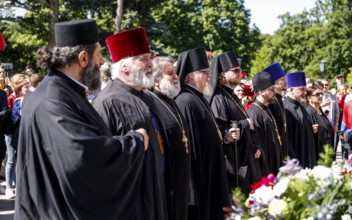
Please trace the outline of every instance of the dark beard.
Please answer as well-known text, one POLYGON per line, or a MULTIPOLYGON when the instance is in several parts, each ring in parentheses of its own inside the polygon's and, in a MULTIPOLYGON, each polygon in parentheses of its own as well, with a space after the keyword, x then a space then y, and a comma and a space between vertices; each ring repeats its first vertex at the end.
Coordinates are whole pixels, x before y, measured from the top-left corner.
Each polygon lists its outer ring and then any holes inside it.
POLYGON ((81 76, 83 79, 83 84, 87 86, 90 91, 93 91, 97 89, 100 89, 101 85, 100 73, 99 66, 96 65, 93 61, 94 60, 90 60, 89 65, 81 72, 81 76))

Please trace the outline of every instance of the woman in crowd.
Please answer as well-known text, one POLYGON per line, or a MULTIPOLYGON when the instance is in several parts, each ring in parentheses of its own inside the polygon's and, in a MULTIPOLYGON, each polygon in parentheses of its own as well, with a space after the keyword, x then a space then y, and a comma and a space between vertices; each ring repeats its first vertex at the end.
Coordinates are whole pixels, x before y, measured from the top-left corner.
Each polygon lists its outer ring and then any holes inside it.
POLYGON ((313 124, 313 126, 318 127, 316 138, 317 148, 317 158, 319 158, 319 154, 323 152, 324 152, 324 145, 328 145, 333 146, 333 128, 330 122, 327 117, 323 113, 321 108, 320 105, 322 102, 323 95, 322 91, 319 87, 315 86, 312 86, 307 88, 306 93, 307 101, 306 110, 309 115, 311 120, 313 124))
POLYGON ((8 158, 6 168, 6 187, 5 194, 6 198, 14 198, 15 196, 14 190, 15 184, 15 179, 16 173, 15 175, 16 163, 16 155, 18 139, 18 135, 21 115, 21 107, 22 101, 25 96, 29 94, 30 90, 30 85, 27 78, 25 74, 15 74, 11 79, 11 83, 14 90, 15 95, 16 99, 15 100, 11 112, 11 117, 13 125, 13 131, 12 136, 10 141, 7 141, 7 148, 8 158))

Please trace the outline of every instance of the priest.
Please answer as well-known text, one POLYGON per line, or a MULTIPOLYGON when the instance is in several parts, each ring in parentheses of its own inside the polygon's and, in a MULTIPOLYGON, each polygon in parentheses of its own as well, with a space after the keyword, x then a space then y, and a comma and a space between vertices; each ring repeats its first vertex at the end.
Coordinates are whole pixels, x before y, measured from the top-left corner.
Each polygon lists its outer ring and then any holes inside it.
POLYGON ((94 19, 55 23, 55 37, 56 43, 54 48, 41 47, 37 53, 38 64, 49 72, 36 90, 24 99, 23 104, 19 137, 16 192, 15 220, 38 219, 131 219, 137 207, 135 197, 131 192, 135 191, 141 175, 141 161, 144 156, 143 133, 146 145, 147 137, 144 128, 140 132, 130 131, 121 137, 112 135, 98 114, 87 100, 86 95, 87 90, 93 90, 99 88, 100 76, 99 68, 104 62, 101 52, 101 47, 98 41, 98 28, 94 19))
MULTIPOLYGON (((107 44, 112 60, 112 70, 113 81, 106 86, 92 102, 93 106, 98 112, 110 130, 115 135, 121 135, 125 134, 130 130, 140 127, 145 128, 149 136, 149 147, 145 154, 144 159, 138 162, 142 164, 142 176, 138 180, 139 188, 125 188, 130 194, 136 197, 134 202, 139 206, 129 218, 130 219, 163 220, 167 219, 167 213, 165 191, 163 173, 162 155, 165 151, 159 143, 157 134, 153 124, 153 117, 149 108, 142 99, 144 88, 151 88, 154 84, 154 78, 152 72, 152 66, 151 57, 148 40, 144 28, 134 28, 113 34, 106 39, 107 44)), ((126 164, 120 169, 129 169, 130 164, 126 164)))
POLYGON ((317 161, 316 154, 316 145, 314 140, 313 123, 311 122, 303 104, 302 101, 304 102, 305 98, 306 84, 306 78, 304 72, 294 72, 286 75, 287 85, 287 96, 284 101, 284 105, 286 112, 287 124, 288 152, 291 158, 297 158, 302 166, 305 167, 311 168, 315 166, 317 161))
POLYGON ((263 149, 263 152, 265 159, 262 169, 262 175, 267 176, 268 174, 272 174, 276 175, 278 173, 280 165, 280 153, 282 146, 282 140, 278 128, 277 123, 272 113, 269 108, 269 104, 273 102, 275 97, 275 83, 273 79, 269 73, 263 71, 258 73, 253 77, 252 81, 254 92, 257 94, 256 99, 252 106, 249 108, 248 113, 253 120, 256 132, 254 137, 260 144, 263 149))
POLYGON ((260 164, 261 153, 259 145, 255 143, 254 139, 251 136, 254 131, 254 126, 252 121, 238 98, 233 92, 235 87, 240 84, 241 76, 242 71, 236 57, 235 53, 231 51, 214 57, 211 63, 211 73, 212 77, 211 84, 215 89, 214 93, 211 97, 210 102, 211 108, 218 123, 223 135, 225 138, 223 145, 225 155, 226 169, 229 188, 230 192, 236 187, 241 187, 242 191, 248 195, 251 190, 250 186, 261 179, 260 164), (241 132, 235 140, 231 135, 233 132, 233 126, 238 127, 237 130, 241 132))
POLYGON ((205 49, 203 48, 196 48, 184 52, 179 55, 177 63, 176 71, 180 79, 181 87, 181 93, 176 97, 176 102, 190 129, 190 142, 189 151, 191 159, 191 174, 194 180, 190 186, 188 220, 220 220, 224 219, 223 207, 228 206, 230 201, 225 169, 224 152, 222 146, 223 137, 215 118, 208 103, 203 95, 210 95, 213 93, 210 82, 210 71, 205 49))
POLYGON ((280 63, 274 63, 268 67, 263 70, 271 75, 271 76, 275 82, 275 91, 276 93, 273 102, 269 104, 270 111, 271 111, 276 121, 280 135, 282 144, 282 147, 280 151, 280 163, 282 166, 288 158, 287 139, 287 129, 286 114, 283 102, 284 96, 283 98, 282 92, 286 90, 286 75, 280 63))
POLYGON ((188 126, 173 98, 179 94, 180 90, 180 86, 179 79, 177 75, 173 60, 169 57, 157 57, 152 59, 154 80, 154 88, 150 91, 145 90, 143 94, 143 99, 150 109, 155 119, 154 123, 160 136, 161 143, 165 152, 164 155, 164 176, 168 213, 168 220, 186 220, 188 212, 188 190, 189 178, 190 163, 189 156, 189 133, 188 126))

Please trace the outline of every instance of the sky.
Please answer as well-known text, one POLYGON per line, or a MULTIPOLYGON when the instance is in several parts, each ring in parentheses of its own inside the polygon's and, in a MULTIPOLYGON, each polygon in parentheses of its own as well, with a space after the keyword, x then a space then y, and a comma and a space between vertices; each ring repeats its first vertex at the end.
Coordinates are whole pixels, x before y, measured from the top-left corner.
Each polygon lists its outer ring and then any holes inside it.
POLYGON ((245 0, 245 4, 246 9, 251 9, 251 24, 255 24, 260 29, 262 34, 273 34, 275 30, 279 28, 281 22, 277 17, 282 14, 289 12, 291 15, 300 13, 305 9, 308 11, 315 6, 315 0, 245 0))

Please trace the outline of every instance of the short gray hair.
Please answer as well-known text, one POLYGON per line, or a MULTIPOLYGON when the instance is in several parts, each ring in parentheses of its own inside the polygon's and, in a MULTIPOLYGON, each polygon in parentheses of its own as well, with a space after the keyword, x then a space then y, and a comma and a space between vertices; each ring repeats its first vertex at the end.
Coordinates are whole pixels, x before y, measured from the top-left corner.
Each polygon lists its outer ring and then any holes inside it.
POLYGON ((165 56, 161 56, 152 59, 153 67, 153 71, 154 79, 155 81, 159 81, 161 79, 162 75, 165 70, 166 66, 166 64, 170 63, 173 64, 174 62, 174 61, 171 57, 165 56))

